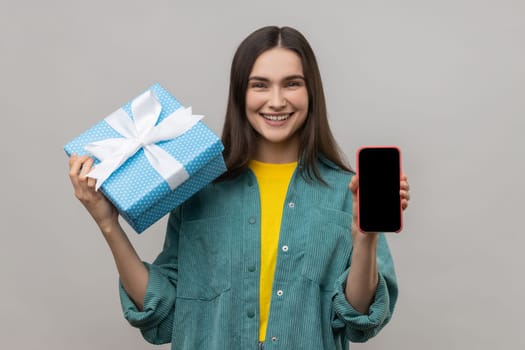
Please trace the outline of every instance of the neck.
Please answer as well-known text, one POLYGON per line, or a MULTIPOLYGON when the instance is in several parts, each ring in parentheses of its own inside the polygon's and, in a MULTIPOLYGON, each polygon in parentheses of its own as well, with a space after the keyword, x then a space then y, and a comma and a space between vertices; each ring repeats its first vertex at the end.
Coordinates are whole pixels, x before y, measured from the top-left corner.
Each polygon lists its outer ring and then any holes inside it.
POLYGON ((261 138, 258 140, 257 149, 254 159, 258 161, 266 163, 281 164, 290 163, 298 161, 299 155, 299 139, 295 138, 287 141, 288 142, 277 143, 269 142, 261 138))

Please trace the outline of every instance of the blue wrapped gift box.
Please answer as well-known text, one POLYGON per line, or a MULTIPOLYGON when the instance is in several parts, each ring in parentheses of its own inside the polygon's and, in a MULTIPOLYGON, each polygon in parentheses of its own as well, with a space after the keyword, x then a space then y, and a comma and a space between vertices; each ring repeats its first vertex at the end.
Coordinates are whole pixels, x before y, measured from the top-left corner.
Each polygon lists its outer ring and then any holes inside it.
MULTIPOLYGON (((223 146, 219 138, 205 125, 199 121, 190 129, 176 138, 160 142, 156 144, 183 165, 190 178, 172 190, 166 181, 151 165, 146 157, 144 149, 140 149, 123 164, 113 172, 100 188, 105 195, 116 207, 120 214, 134 229, 139 234, 227 170, 222 155, 223 146)), ((106 139, 123 137, 104 120, 102 120, 63 147, 68 156, 74 153, 78 155, 88 154, 84 147, 88 144, 106 139)), ((162 106, 157 124, 182 106, 174 97, 159 84, 154 84, 149 89, 156 97, 162 106)), ((130 101, 121 108, 133 119, 130 101)), ((95 165, 100 162, 95 159, 95 165)))

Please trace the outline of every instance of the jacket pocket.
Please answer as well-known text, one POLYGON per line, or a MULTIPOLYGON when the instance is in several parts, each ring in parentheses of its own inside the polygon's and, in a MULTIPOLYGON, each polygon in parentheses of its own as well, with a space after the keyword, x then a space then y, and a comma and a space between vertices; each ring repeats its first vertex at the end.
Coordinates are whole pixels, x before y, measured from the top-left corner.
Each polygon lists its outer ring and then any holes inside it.
POLYGON ((306 278, 319 284, 321 290, 329 291, 333 290, 335 281, 349 266, 352 243, 351 231, 352 215, 343 211, 325 208, 317 208, 312 211, 309 224, 306 232, 304 253, 305 251, 305 257, 302 267, 302 275, 306 278))
POLYGON ((182 222, 179 249, 179 283, 177 287, 177 296, 181 298, 204 300, 211 300, 230 289, 231 281, 231 219, 226 216, 222 216, 182 222))

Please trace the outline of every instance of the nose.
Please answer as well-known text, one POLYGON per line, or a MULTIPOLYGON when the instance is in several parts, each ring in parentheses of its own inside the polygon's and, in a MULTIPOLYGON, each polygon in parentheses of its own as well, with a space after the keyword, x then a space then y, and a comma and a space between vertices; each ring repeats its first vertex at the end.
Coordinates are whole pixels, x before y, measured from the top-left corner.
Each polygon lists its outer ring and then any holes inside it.
POLYGON ((275 87, 277 88, 272 89, 270 101, 270 107, 274 109, 281 109, 285 107, 287 102, 282 90, 280 87, 275 87))

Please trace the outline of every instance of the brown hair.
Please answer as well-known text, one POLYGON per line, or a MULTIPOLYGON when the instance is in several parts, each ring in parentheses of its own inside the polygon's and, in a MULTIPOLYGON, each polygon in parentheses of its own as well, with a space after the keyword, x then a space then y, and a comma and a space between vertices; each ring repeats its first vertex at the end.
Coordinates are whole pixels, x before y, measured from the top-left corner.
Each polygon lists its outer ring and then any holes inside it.
POLYGON ((289 27, 268 26, 257 30, 244 39, 236 51, 231 65, 229 94, 225 120, 222 135, 222 141, 225 147, 223 154, 228 170, 222 178, 231 178, 236 176, 246 169, 256 150, 256 132, 249 123, 246 116, 246 95, 248 84, 248 79, 256 59, 264 52, 273 48, 278 47, 289 49, 298 54, 301 60, 307 88, 309 102, 308 113, 305 123, 300 131, 302 171, 302 175, 309 179, 315 178, 324 183, 317 166, 317 160, 320 154, 343 169, 350 171, 343 158, 329 127, 325 100, 320 73, 314 53, 304 36, 298 31, 289 27))

